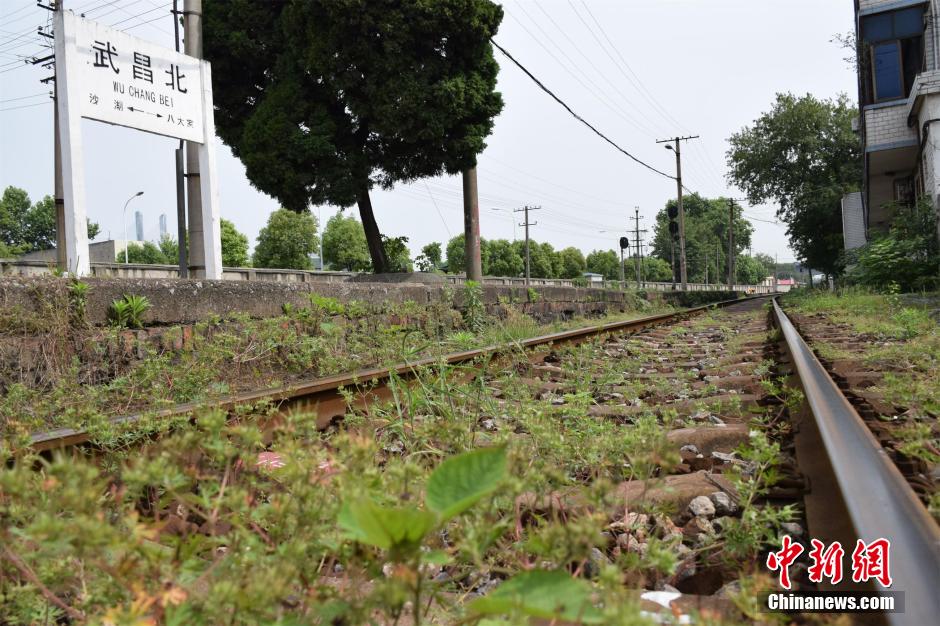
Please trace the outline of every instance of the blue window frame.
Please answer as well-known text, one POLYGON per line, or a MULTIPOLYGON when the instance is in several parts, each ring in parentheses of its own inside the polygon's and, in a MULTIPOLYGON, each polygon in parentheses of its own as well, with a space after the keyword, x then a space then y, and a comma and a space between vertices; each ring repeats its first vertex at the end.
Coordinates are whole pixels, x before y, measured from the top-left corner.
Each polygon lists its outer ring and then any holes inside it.
POLYGON ((884 43, 876 44, 872 49, 875 100, 879 101, 902 98, 904 94, 902 64, 899 41, 890 41, 884 43))
POLYGON ((916 6, 900 10, 875 14, 862 18, 861 29, 861 37, 870 49, 870 76, 865 79, 865 100, 871 102, 880 102, 905 98, 910 91, 917 74, 922 71, 923 61, 924 6, 916 6))

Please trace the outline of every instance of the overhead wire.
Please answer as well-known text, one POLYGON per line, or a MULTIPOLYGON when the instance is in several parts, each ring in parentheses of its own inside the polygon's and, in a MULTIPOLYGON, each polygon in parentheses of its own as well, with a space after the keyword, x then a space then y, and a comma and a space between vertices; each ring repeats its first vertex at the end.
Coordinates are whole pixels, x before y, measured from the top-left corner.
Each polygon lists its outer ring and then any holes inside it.
POLYGON ((504 55, 511 61, 533 81, 542 90, 564 108, 577 120, 586 126, 598 136, 617 150, 635 162, 649 170, 666 178, 675 180, 675 177, 665 173, 641 160, 622 147, 573 110, 569 105, 546 86, 523 65, 518 61, 504 48, 491 38, 491 43, 504 55))

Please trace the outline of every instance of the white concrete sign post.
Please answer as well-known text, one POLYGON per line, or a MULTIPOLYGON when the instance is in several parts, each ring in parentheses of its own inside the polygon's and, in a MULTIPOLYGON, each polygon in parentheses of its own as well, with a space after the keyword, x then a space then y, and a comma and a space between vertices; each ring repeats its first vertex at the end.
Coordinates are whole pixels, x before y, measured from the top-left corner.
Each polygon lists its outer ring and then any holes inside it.
POLYGON ((199 277, 219 280, 222 276, 219 200, 213 144, 214 126, 210 64, 64 11, 55 14, 55 55, 64 188, 66 269, 79 276, 90 274, 89 251, 87 235, 81 117, 184 140, 199 144, 200 183, 203 215, 203 243, 206 254, 204 271, 197 271, 199 277))

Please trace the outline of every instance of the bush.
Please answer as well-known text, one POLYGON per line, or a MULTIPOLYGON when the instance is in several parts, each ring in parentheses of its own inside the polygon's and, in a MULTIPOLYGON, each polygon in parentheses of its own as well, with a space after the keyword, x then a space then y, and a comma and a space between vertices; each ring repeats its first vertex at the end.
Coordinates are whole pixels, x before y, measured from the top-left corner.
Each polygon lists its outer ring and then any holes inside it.
POLYGON ((880 290, 888 289, 906 291, 936 288, 940 283, 940 256, 937 243, 936 216, 929 199, 924 199, 913 206, 908 207, 895 205, 891 229, 888 233, 877 237, 861 248, 846 256, 846 264, 857 262, 847 276, 848 282, 880 290))

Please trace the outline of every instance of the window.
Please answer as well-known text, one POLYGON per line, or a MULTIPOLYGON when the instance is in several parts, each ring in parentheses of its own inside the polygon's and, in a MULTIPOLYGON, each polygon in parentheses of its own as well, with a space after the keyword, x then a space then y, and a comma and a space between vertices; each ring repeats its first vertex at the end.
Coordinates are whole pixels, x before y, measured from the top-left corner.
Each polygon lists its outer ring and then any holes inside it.
POLYGON ((913 204, 914 198, 914 180, 910 177, 906 177, 904 178, 896 179, 893 181, 894 191, 894 201, 905 206, 909 206, 913 204))
POLYGON ((884 43, 877 44, 872 47, 873 68, 875 99, 880 100, 896 99, 903 97, 903 88, 900 45, 897 40, 884 43))
POLYGON ((923 55, 924 7, 914 7, 907 9, 883 13, 863 18, 862 25, 862 39, 870 48, 870 73, 865 77, 867 100, 872 103, 903 98, 909 94, 917 74, 922 70, 923 55))

